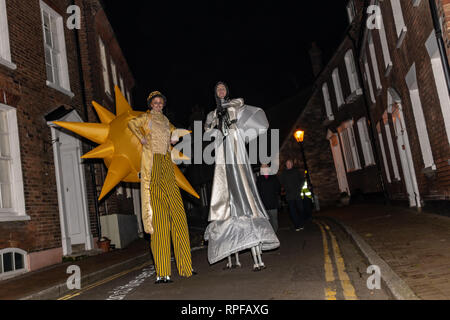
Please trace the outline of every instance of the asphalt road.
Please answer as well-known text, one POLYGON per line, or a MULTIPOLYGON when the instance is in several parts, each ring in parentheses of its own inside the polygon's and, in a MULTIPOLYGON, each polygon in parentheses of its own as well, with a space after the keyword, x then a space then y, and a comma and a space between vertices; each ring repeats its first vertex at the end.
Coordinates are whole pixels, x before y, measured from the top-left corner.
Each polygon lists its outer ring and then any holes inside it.
POLYGON ((392 299, 386 289, 369 289, 367 284, 369 264, 356 248, 349 237, 339 227, 326 220, 315 220, 308 223, 303 231, 297 232, 292 229, 287 214, 281 214, 278 234, 281 244, 279 249, 263 253, 263 260, 268 268, 259 272, 252 272, 252 258, 249 251, 240 254, 242 268, 224 270, 226 260, 213 265, 208 264, 206 248, 194 251, 192 255, 194 267, 198 274, 190 278, 181 278, 177 275, 175 263, 172 263, 172 277, 174 284, 154 284, 156 275, 151 261, 146 265, 136 267, 60 298, 64 300, 381 300, 392 299))

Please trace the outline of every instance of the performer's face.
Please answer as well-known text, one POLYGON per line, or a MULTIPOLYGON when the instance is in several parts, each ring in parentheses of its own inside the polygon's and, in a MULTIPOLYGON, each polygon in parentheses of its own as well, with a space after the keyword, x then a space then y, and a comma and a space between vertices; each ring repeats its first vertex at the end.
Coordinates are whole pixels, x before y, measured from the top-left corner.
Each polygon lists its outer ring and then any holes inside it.
POLYGON ((150 105, 152 109, 153 110, 157 112, 162 112, 162 110, 164 107, 164 99, 160 97, 157 97, 152 100, 150 105))
POLYGON ((288 170, 292 169, 293 165, 293 162, 290 160, 286 162, 286 166, 288 170))
POLYGON ((225 86, 223 84, 219 84, 221 85, 218 85, 216 90, 217 95, 220 99, 224 99, 225 98, 227 94, 227 90, 225 86))

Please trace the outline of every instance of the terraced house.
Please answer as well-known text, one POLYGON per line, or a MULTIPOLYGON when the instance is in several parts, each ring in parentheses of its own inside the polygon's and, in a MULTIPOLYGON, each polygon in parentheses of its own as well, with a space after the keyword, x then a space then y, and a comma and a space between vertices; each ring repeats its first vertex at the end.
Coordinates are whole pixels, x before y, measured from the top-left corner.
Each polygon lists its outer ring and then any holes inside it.
MULTIPOLYGON (((317 75, 311 99, 305 106, 291 133, 298 127, 307 127, 314 138, 309 146, 305 137, 305 147, 309 163, 313 185, 321 193, 320 198, 328 204, 337 199, 340 192, 366 197, 383 194, 392 201, 400 202, 411 207, 427 207, 448 212, 450 196, 450 82, 448 62, 450 49, 450 0, 407 0, 363 1, 351 0, 346 2, 349 25, 341 43, 333 56, 317 75), (330 163, 330 156, 333 160, 335 172, 331 174, 325 164, 330 163), (322 151, 318 154, 315 146, 320 146, 322 151), (328 143, 328 152, 323 148, 328 143)), ((291 136, 287 136, 281 152, 282 158, 298 152, 291 136)))
POLYGON ((105 177, 105 169, 100 162, 89 163, 81 160, 80 156, 94 147, 78 137, 55 127, 51 122, 56 120, 85 122, 98 122, 97 117, 92 110, 91 101, 95 100, 114 113, 114 85, 118 85, 130 101, 134 80, 109 22, 100 2, 96 0, 67 1, 63 0, 0 0, 0 220, 0 280, 21 273, 38 269, 61 262, 62 258, 75 252, 96 250, 101 216, 123 213, 133 216, 137 235, 137 229, 132 190, 129 186, 124 186, 108 196, 106 201, 97 204, 96 197, 105 177))

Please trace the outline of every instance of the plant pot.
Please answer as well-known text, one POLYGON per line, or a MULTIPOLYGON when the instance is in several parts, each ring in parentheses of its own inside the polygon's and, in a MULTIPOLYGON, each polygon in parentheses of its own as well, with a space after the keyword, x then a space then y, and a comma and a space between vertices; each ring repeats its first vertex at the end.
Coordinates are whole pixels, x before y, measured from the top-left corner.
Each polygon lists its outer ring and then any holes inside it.
POLYGON ((348 206, 350 201, 350 197, 343 197, 345 198, 341 198, 340 201, 342 205, 347 206, 348 206))
POLYGON ((99 248, 104 252, 109 252, 110 250, 110 245, 111 241, 109 240, 102 240, 97 242, 99 248))

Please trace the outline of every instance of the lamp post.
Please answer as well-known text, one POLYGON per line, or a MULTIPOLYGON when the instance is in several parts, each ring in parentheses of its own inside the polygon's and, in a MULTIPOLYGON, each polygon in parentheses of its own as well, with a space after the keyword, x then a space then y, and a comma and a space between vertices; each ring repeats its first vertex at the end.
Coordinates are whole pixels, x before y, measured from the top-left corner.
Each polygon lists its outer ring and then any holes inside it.
POLYGON ((296 140, 300 145, 301 152, 303 160, 308 186, 311 192, 311 195, 314 202, 314 207, 315 205, 317 211, 318 209, 319 211, 316 199, 314 194, 313 187, 310 177, 309 170, 308 168, 303 144, 305 131, 300 129, 298 129, 294 134, 294 136, 296 140))

